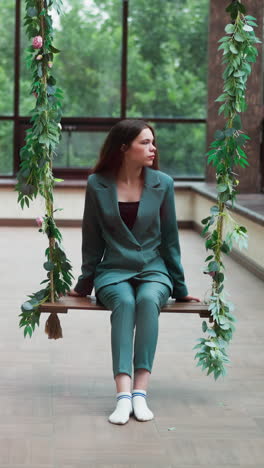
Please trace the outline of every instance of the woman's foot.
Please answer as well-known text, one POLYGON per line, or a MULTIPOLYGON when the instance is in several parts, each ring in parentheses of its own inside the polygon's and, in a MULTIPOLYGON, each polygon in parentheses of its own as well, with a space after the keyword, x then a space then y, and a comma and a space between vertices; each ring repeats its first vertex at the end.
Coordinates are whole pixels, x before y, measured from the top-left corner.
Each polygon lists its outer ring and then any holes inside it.
POLYGON ((132 402, 134 414, 137 420, 142 421, 148 421, 153 419, 154 418, 154 414, 150 410, 147 405, 146 398, 146 391, 138 389, 134 389, 132 393, 132 402))
POLYGON ((117 405, 115 411, 110 415, 108 419, 110 423, 117 424, 125 424, 128 422, 129 418, 133 411, 132 406, 131 397, 131 393, 127 392, 120 392, 116 394, 117 401, 117 405))

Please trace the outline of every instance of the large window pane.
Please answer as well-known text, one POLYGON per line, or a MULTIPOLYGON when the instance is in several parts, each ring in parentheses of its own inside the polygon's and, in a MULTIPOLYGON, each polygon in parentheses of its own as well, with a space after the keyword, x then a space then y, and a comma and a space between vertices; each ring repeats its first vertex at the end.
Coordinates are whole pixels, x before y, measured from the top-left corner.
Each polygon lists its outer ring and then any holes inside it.
POLYGON ((201 118, 206 118, 206 107, 207 85, 206 81, 207 71, 208 1, 207 0, 139 0, 129 0, 129 35, 128 58, 128 108, 127 115, 132 116, 165 117, 187 116, 201 118))
POLYGON ((205 152, 206 128, 205 124, 154 124, 157 136, 157 144, 159 152, 160 169, 174 177, 181 177, 204 176, 205 164, 205 152))
POLYGON ((32 80, 32 76, 30 71, 26 67, 26 48, 31 44, 26 36, 25 29, 23 25, 24 18, 25 12, 22 8, 21 24, 20 55, 21 58, 20 63, 20 91, 19 108, 19 112, 20 116, 28 116, 36 104, 36 100, 34 96, 30 93, 32 80))
MULTIPOLYGON (((54 59, 54 73, 58 86, 64 90, 63 116, 86 116, 91 117, 120 116, 120 78, 121 70, 122 0, 63 0, 64 12, 60 17, 54 15, 54 24, 55 30, 54 45, 61 50, 61 54, 54 59)), ((21 86, 21 106, 20 111, 22 115, 27 115, 32 107, 33 101, 28 95, 30 87, 30 81, 28 72, 23 64, 21 86)), ((28 44, 23 31, 23 49, 28 44)))
POLYGON ((62 132, 62 139, 57 151, 57 155, 54 160, 54 167, 64 167, 68 168, 73 167, 93 167, 98 158, 100 149, 106 136, 106 132, 84 132, 72 131, 70 126, 68 130, 62 132))
POLYGON ((0 3, 0 29, 1 33, 0 42, 0 115, 13 115, 14 93, 14 55, 15 33, 14 29, 15 21, 15 0, 2 0, 0 3))
POLYGON ((1 119, 0 124, 0 175, 11 175, 13 171, 13 121, 2 121, 1 119))

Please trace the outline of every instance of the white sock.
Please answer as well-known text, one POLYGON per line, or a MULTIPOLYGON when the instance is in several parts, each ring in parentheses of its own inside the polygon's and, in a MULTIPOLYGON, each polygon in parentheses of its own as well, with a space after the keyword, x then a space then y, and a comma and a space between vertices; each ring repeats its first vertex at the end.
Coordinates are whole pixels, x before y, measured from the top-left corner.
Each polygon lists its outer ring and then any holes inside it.
POLYGON ((124 424, 128 422, 130 414, 132 413, 132 409, 131 394, 130 392, 120 392, 116 394, 117 402, 116 408, 114 412, 110 415, 108 419, 110 423, 117 424, 124 424))
POLYGON ((150 420, 154 418, 154 414, 150 411, 147 405, 146 398, 146 391, 138 389, 134 389, 132 393, 132 401, 134 414, 137 420, 142 421, 146 421, 150 420))

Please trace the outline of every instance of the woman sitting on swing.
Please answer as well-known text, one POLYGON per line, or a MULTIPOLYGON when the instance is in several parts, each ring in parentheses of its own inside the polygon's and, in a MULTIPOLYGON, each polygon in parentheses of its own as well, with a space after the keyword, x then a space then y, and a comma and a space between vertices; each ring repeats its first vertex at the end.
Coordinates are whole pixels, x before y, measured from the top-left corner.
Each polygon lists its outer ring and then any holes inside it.
POLYGON ((125 425, 133 411, 137 420, 142 421, 152 420, 153 416, 146 403, 146 393, 150 374, 152 370, 158 335, 158 320, 161 307, 165 304, 170 296, 181 301, 199 301, 199 299, 188 295, 180 258, 180 250, 174 200, 174 185, 171 177, 158 170, 158 155, 155 145, 155 136, 153 128, 142 120, 124 120, 115 125, 110 131, 102 148, 99 160, 88 179, 83 222, 82 261, 82 273, 74 289, 70 291, 70 295, 81 296, 90 295, 94 286, 97 299, 111 312, 111 339, 113 370, 117 394, 117 406, 109 418, 110 423, 125 425), (134 378, 132 395, 131 390, 132 362, 134 366, 134 378))

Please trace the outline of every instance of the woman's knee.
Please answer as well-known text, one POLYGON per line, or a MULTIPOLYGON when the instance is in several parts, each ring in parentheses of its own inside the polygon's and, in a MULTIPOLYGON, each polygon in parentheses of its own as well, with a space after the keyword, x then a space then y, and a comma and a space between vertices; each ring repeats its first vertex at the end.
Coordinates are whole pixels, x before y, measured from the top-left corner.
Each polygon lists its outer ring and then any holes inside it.
POLYGON ((167 301, 169 297, 170 293, 169 292, 169 288, 164 287, 162 288, 145 288, 138 292, 138 294, 136 298, 136 306, 139 307, 155 306, 159 308, 164 305, 167 301))
POLYGON ((118 296, 114 298, 113 303, 113 309, 119 308, 122 309, 130 309, 135 307, 135 298, 131 295, 127 295, 125 296, 118 296))
POLYGON ((135 307, 135 297, 132 291, 125 288, 116 287, 109 285, 108 287, 102 288, 98 295, 99 300, 107 307, 111 310, 114 310, 118 308, 128 308, 135 307))
POLYGON ((159 307, 161 302, 162 296, 159 294, 155 294, 148 292, 143 293, 145 294, 141 294, 137 296, 136 301, 136 306, 157 306, 159 307))

